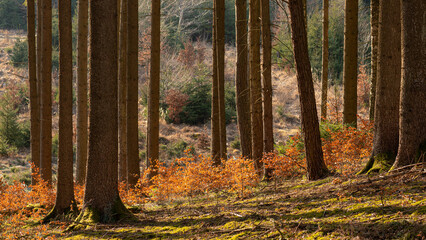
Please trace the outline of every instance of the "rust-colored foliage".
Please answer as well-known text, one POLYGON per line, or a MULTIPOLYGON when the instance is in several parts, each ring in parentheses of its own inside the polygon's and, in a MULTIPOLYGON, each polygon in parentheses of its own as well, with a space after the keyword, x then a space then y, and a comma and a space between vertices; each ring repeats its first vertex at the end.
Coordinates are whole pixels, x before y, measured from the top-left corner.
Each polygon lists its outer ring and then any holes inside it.
POLYGON ((188 103, 189 97, 188 95, 183 93, 178 90, 174 89, 170 89, 166 94, 166 98, 165 101, 168 106, 168 116, 172 122, 176 123, 180 123, 179 113, 182 112, 183 107, 188 103))
POLYGON ((158 175, 153 178, 151 189, 147 187, 148 184, 143 176, 137 186, 144 188, 139 192, 145 192, 145 195, 150 195, 153 200, 162 200, 180 197, 194 196, 200 194, 223 191, 235 192, 240 196, 244 196, 249 193, 251 188, 256 186, 258 182, 258 178, 255 170, 253 161, 245 158, 235 158, 224 161, 220 166, 214 166, 212 159, 201 155, 197 156, 190 156, 189 150, 186 157, 177 159, 168 165, 161 163, 158 167, 158 175))
MULTIPOLYGON (((372 122, 361 119, 359 129, 346 126, 339 126, 334 128, 326 127, 323 134, 322 140, 324 160, 328 168, 343 175, 355 174, 360 168, 365 160, 370 154, 372 149, 373 135, 372 130, 373 126, 372 122)), ((306 171, 306 166, 302 145, 303 143, 300 135, 296 135, 291 138, 285 152, 280 154, 274 153, 265 154, 263 158, 266 167, 273 169, 273 177, 275 181, 283 179, 287 179, 303 175, 306 171)))
MULTIPOLYGON (((249 195, 258 184, 259 180, 253 161, 242 157, 225 160, 218 166, 214 165, 212 159, 201 155, 197 156, 192 155, 189 148, 185 157, 177 159, 168 164, 160 163, 158 167, 158 174, 150 182, 146 176, 150 173, 150 168, 144 171, 135 188, 130 188, 124 183, 119 183, 119 192, 124 203, 128 206, 138 206, 150 201, 169 200, 184 197, 193 197, 197 195, 222 192, 232 192, 241 197, 249 195)), ((28 221, 38 220, 45 216, 54 204, 55 196, 55 189, 48 186, 36 172, 36 180, 38 184, 30 187, 18 182, 8 185, 0 178, 0 239, 11 239, 31 237, 37 239, 43 238, 49 230, 50 225, 42 225, 28 229, 24 228, 28 221)), ((359 129, 332 124, 324 129, 322 141, 323 145, 324 159, 329 169, 344 175, 355 174, 362 166, 363 160, 368 157, 372 147, 372 122, 360 120, 359 129)), ((306 170, 302 139, 301 135, 294 135, 280 154, 274 153, 265 154, 263 160, 266 167, 273 169, 272 176, 276 183, 282 180, 301 176, 305 174, 306 170)), ((79 209, 82 205, 85 187, 76 185, 75 190, 75 196, 79 209)), ((63 222, 58 222, 54 225, 64 229, 67 224, 63 222)))

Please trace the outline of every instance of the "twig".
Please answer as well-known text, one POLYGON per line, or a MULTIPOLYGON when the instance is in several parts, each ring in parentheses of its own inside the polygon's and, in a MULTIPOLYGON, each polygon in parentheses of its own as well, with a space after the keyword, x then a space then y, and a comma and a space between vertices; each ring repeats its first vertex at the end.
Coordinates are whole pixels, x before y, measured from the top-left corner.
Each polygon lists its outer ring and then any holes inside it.
POLYGON ((418 163, 405 166, 399 168, 393 169, 390 171, 389 172, 399 171, 400 170, 413 167, 425 164, 422 162, 418 163))

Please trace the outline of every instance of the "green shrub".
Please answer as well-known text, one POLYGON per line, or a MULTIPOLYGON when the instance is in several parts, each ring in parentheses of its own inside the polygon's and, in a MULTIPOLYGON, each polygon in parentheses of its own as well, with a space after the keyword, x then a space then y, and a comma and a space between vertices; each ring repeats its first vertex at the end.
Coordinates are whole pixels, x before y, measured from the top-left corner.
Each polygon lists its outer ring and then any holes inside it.
POLYGON ((320 131, 320 135, 322 139, 329 139, 333 133, 340 131, 343 127, 344 126, 340 124, 336 124, 329 122, 321 122, 319 126, 320 131))
POLYGON ((182 92, 189 96, 188 102, 183 108, 179 115, 180 122, 193 125, 199 124, 207 122, 210 118, 211 114, 211 91, 210 72, 206 65, 200 65, 196 71, 195 78, 190 82, 185 85, 182 92))
POLYGON ((240 141, 238 138, 236 139, 235 140, 230 143, 232 144, 230 144, 233 149, 241 149, 241 146, 240 141))
POLYGON ((11 52, 11 62, 14 67, 24 67, 28 65, 28 45, 26 40, 24 41, 17 39, 17 41, 15 43, 11 52))
POLYGON ((189 146, 184 140, 180 140, 176 142, 171 143, 162 149, 165 150, 169 158, 180 158, 184 156, 185 154, 185 150, 190 150, 191 155, 192 154, 195 154, 195 151, 193 146, 189 146))
POLYGON ((7 143, 5 139, 2 137, 0 137, 0 156, 7 157, 8 155, 8 151, 10 147, 7 143))
POLYGON ((59 141, 59 137, 58 134, 55 134, 52 139, 52 156, 53 158, 57 158, 58 156, 59 141))
POLYGON ((0 138, 2 139, 3 143, 7 143, 8 145, 13 146, 19 148, 25 147, 29 147, 30 143, 30 128, 28 122, 26 122, 19 124, 17 120, 17 109, 14 109, 9 105, 2 104, 2 108, 0 112, 0 138))

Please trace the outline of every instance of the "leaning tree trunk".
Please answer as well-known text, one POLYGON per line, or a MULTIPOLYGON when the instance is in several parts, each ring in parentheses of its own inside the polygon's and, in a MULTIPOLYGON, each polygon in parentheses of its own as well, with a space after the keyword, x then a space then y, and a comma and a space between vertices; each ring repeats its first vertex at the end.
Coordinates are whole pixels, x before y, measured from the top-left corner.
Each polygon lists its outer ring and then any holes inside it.
POLYGON ((377 63, 378 55, 378 39, 379 17, 379 0, 371 0, 370 5, 370 9, 371 15, 370 13, 371 35, 371 87, 369 107, 369 117, 370 121, 374 120, 374 116, 376 101, 376 91, 377 73, 377 69, 378 61, 377 63))
POLYGON ((135 186, 140 177, 140 171, 138 141, 138 46, 138 0, 129 0, 128 5, 128 44, 127 48, 128 56, 127 63, 128 67, 127 72, 128 76, 127 97, 127 150, 128 182, 130 186, 135 186))
POLYGON ((398 155, 392 168, 394 169, 412 164, 417 161, 421 161, 425 162, 426 142, 426 113, 425 109, 426 103, 426 72, 425 68, 426 64, 426 55, 425 50, 426 40, 425 36, 426 4, 424 1, 407 0, 402 2, 402 43, 402 79, 400 113, 400 125, 398 155))
POLYGON ((302 0, 290 0, 289 5, 291 20, 292 38, 297 74, 298 89, 300 98, 301 114, 302 130, 304 137, 304 141, 307 165, 307 175, 309 180, 315 180, 326 177, 328 174, 328 170, 324 162, 320 136, 319 126, 315 98, 312 75, 308 52, 306 27, 304 25, 304 17, 302 0))
POLYGON ((87 95, 88 91, 87 74, 87 57, 88 47, 87 43, 88 35, 88 0, 78 0, 78 28, 77 51, 77 132, 76 137, 77 141, 76 160, 76 183, 81 185, 85 183, 87 161, 88 141, 88 104, 87 95))
POLYGON ((119 83, 118 90, 118 96, 119 106, 118 104, 119 112, 118 122, 119 128, 118 138, 119 144, 119 182, 127 182, 127 122, 127 113, 126 109, 127 101, 127 28, 128 24, 127 19, 127 6, 128 0, 121 0, 120 22, 119 39, 119 68, 118 79, 119 83))
POLYGON ((357 123, 357 66, 358 30, 358 0, 345 0, 345 14, 344 41, 344 67, 343 71, 344 89, 344 98, 343 121, 345 124, 349 124, 356 127, 357 123))
POLYGON ((103 1, 91 0, 90 5, 90 27, 91 31, 90 46, 91 51, 90 72, 90 114, 89 118, 90 124, 88 161, 84 200, 84 208, 76 220, 77 223, 100 222, 117 222, 132 215, 125 207, 120 198, 118 190, 118 112, 117 89, 118 85, 117 76, 117 7, 116 0, 105 0, 103 1))
POLYGON ((389 169, 395 160, 398 148, 400 87, 401 77, 401 33, 400 10, 400 0, 380 0, 380 6, 378 52, 378 63, 377 70, 378 76, 377 81, 375 118, 375 132, 372 156, 366 166, 360 173, 378 172, 389 169))
POLYGON ((40 159, 40 168, 41 178, 50 185, 52 182, 52 154, 51 150, 52 142, 52 89, 51 91, 52 83, 51 79, 52 47, 52 1, 44 0, 42 2, 42 41, 41 45, 42 49, 41 63, 41 101, 41 136, 40 159))
POLYGON ((214 165, 220 165, 221 161, 220 157, 220 130, 219 107, 219 98, 218 93, 219 86, 217 70, 218 63, 217 62, 217 40, 216 42, 217 34, 215 25, 216 23, 216 1, 214 1, 213 20, 212 25, 213 23, 212 33, 213 31, 212 44, 212 56, 213 60, 212 69, 212 93, 211 116, 211 157, 213 161, 214 165))
POLYGON ((255 166, 259 175, 262 173, 262 164, 261 160, 263 156, 263 132, 262 109, 262 94, 261 77, 260 54, 260 39, 261 35, 260 10, 260 0, 250 0, 249 13, 249 41, 250 45, 249 52, 250 61, 249 65, 250 71, 250 87, 251 93, 250 97, 251 101, 251 110, 252 132, 252 156, 255 162, 255 166))
POLYGON ((34 0, 27 0, 27 27, 28 49, 28 74, 29 78, 30 98, 31 132, 30 144, 31 148, 32 177, 31 180, 32 185, 36 185, 36 178, 34 174, 38 171, 40 160, 40 114, 37 85, 38 85, 37 79, 36 58, 36 52, 35 29, 35 4, 34 0))
POLYGON ((322 47, 322 79, 321 102, 321 119, 322 121, 326 121, 327 117, 327 112, 328 78, 328 67, 329 59, 328 61, 329 51, 329 41, 328 37, 329 21, 329 0, 323 0, 323 29, 322 34, 323 32, 322 47))
POLYGON ((219 118, 220 140, 220 159, 227 159, 226 134, 225 99, 225 0, 216 0, 216 8, 215 6, 216 16, 215 21, 216 35, 217 67, 218 90, 219 106, 219 118))
POLYGON ((160 65, 161 47, 160 43, 161 39, 161 0, 152 0, 151 29, 151 63, 149 89, 148 117, 147 142, 147 166, 151 167, 152 171, 150 177, 157 175, 159 156, 159 109, 160 87, 160 65))
POLYGON ((238 123, 242 156, 245 157, 251 158, 252 147, 251 144, 251 132, 250 109, 250 92, 248 79, 247 75, 248 71, 247 65, 248 65, 247 59, 248 55, 247 44, 247 0, 236 0, 235 4, 236 18, 236 46, 237 50, 236 67, 236 99, 238 123))
POLYGON ((72 81, 73 77, 72 70, 72 44, 72 29, 71 6, 71 0, 59 0, 58 4, 59 8, 59 94, 59 137, 58 158, 57 181, 56 201, 54 206, 50 213, 42 221, 49 221, 57 216, 77 210, 77 205, 75 201, 74 194, 73 169, 73 140, 72 107, 72 81))

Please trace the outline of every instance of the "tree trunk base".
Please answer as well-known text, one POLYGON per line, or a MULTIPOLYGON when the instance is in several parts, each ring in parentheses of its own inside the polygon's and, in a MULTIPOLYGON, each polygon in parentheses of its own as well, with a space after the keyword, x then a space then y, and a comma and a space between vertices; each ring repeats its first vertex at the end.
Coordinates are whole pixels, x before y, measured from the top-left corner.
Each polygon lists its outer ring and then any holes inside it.
POLYGON ((370 158, 365 167, 359 173, 358 171, 358 175, 364 174, 368 174, 386 172, 391 168, 395 160, 395 156, 392 154, 385 153, 381 153, 371 157, 370 158))
POLYGON ((72 219, 78 215, 78 210, 77 205, 74 201, 71 205, 65 208, 59 208, 56 204, 53 208, 41 221, 42 224, 48 223, 52 221, 52 220, 63 219, 72 219))
POLYGON ((129 222, 136 222, 138 219, 125 207, 120 198, 117 198, 114 202, 111 207, 107 207, 100 211, 91 206, 90 205, 82 209, 79 215, 76 219, 74 224, 70 225, 67 230, 72 230, 85 229, 89 228, 97 223, 106 223, 129 222))

